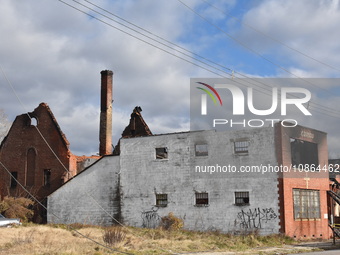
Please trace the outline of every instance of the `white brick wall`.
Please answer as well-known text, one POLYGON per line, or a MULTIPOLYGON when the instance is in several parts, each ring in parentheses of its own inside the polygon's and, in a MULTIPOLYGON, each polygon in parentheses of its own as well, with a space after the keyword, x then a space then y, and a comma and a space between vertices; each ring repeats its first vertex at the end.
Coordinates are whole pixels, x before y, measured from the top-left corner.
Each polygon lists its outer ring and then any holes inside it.
POLYGON ((276 173, 263 175, 259 173, 246 174, 242 173, 221 173, 217 174, 195 173, 195 166, 218 165, 229 165, 238 167, 247 165, 251 166, 264 164, 277 165, 274 140, 274 128, 262 128, 249 130, 220 132, 210 131, 203 131, 124 139, 121 140, 121 156, 107 156, 101 159, 49 196, 48 203, 48 223, 81 223, 110 225, 114 222, 112 218, 104 212, 102 208, 117 219, 121 215, 123 224, 140 227, 145 226, 152 227, 158 224, 161 217, 166 215, 170 212, 183 219, 185 228, 195 230, 220 230, 224 232, 233 232, 257 230, 262 234, 279 233, 278 185, 276 173), (246 138, 249 142, 249 155, 235 155, 233 141, 246 138), (248 191, 250 199, 249 205, 241 206, 235 206, 234 191, 248 191), (195 205, 195 192, 207 192, 209 196, 209 205, 199 207, 195 205), (208 143, 208 156, 196 157, 194 153, 195 144, 208 143), (156 193, 168 195, 168 205, 164 207, 156 207, 156 193), (155 148, 168 147, 168 159, 156 159, 155 148))
POLYGON ((226 232, 248 230, 257 228, 262 234, 279 233, 279 221, 277 175, 273 174, 262 175, 258 173, 247 175, 243 173, 197 174, 190 165, 230 165, 235 166, 268 164, 277 165, 274 141, 274 128, 252 129, 254 130, 220 132, 208 131, 162 135, 150 137, 122 139, 121 144, 121 207, 124 223, 126 224, 140 227, 147 224, 151 226, 164 216, 171 212, 184 220, 186 229, 206 230, 217 229, 226 232), (233 140, 247 138, 250 143, 248 155, 242 156, 234 155, 233 140), (234 206, 234 191, 250 191, 250 204, 246 206, 234 206), (209 192, 209 206, 199 207, 195 206, 195 192, 209 192), (209 155, 202 157, 194 157, 194 144, 208 142, 209 155), (155 207, 155 193, 167 193, 169 203, 167 207, 155 207), (156 147, 168 147, 168 160, 155 160, 155 151, 156 147))
POLYGON ((48 223, 63 223, 67 224, 76 223, 90 224, 107 225, 111 225, 114 221, 112 217, 116 218, 119 217, 119 196, 117 198, 119 165, 119 156, 107 156, 102 158, 77 176, 69 181, 48 197, 48 213, 47 217, 48 223))

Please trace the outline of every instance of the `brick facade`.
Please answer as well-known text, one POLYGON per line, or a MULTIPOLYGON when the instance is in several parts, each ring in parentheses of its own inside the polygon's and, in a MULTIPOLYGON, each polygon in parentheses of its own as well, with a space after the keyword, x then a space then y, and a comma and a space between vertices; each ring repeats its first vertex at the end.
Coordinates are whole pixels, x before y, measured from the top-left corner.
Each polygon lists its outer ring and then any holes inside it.
MULTIPOLYGON (((23 196, 28 196, 26 191, 11 177, 8 171, 33 195, 42 203, 46 203, 46 197, 61 186, 67 180, 77 174, 77 165, 81 159, 72 154, 69 148, 69 143, 65 136, 62 132, 52 112, 46 103, 42 103, 32 112, 17 116, 12 125, 7 135, 0 145, 0 161, 4 164, 0 166, 0 178, 1 182, 0 194, 2 198, 5 196, 12 196, 16 197, 23 196)), ((43 223, 46 212, 41 207, 37 205, 34 221, 43 223)))

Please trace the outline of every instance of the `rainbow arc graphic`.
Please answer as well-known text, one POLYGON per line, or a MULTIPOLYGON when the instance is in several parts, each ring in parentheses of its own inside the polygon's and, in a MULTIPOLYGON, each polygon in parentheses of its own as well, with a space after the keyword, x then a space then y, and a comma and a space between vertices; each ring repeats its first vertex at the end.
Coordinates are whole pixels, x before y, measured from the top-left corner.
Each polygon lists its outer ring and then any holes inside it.
POLYGON ((213 101, 216 106, 218 104, 216 98, 217 98, 221 106, 222 106, 222 101, 220 96, 216 90, 211 86, 205 83, 201 82, 197 82, 197 83, 202 85, 208 88, 209 89, 198 87, 196 87, 196 88, 201 90, 205 92, 206 94, 210 96, 210 97, 213 101))

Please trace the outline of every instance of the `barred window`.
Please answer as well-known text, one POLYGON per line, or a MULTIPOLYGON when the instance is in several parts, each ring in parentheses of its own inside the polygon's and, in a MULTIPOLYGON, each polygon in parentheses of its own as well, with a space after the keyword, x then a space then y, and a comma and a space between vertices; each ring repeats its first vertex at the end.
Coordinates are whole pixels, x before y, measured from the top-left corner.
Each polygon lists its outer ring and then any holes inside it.
POLYGON ((208 145, 206 144, 199 144, 195 145, 195 156, 208 156, 208 145))
POLYGON ((235 192, 235 205, 241 206, 244 205, 249 205, 249 192, 235 192))
POLYGON ((163 147, 161 148, 156 148, 156 159, 167 159, 168 157, 168 151, 167 147, 163 147))
POLYGON ((207 205, 209 204, 208 193, 204 192, 202 193, 195 193, 196 206, 202 206, 207 205))
POLYGON ((168 203, 168 201, 167 194, 156 194, 156 206, 162 207, 166 207, 168 203))
POLYGON ((317 190, 297 189, 293 189, 294 212, 294 219, 318 219, 321 217, 320 208, 320 192, 317 190))
POLYGON ((234 144, 234 153, 237 154, 246 154, 248 153, 249 141, 235 141, 234 144))

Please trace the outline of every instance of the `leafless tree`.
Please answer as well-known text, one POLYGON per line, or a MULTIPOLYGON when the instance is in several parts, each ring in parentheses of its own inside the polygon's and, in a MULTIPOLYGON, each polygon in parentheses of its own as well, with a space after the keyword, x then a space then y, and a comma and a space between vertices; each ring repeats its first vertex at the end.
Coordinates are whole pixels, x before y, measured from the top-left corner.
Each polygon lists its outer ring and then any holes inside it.
POLYGON ((0 144, 1 142, 4 138, 6 136, 11 124, 8 120, 7 116, 3 110, 1 108, 0 111, 0 144))

